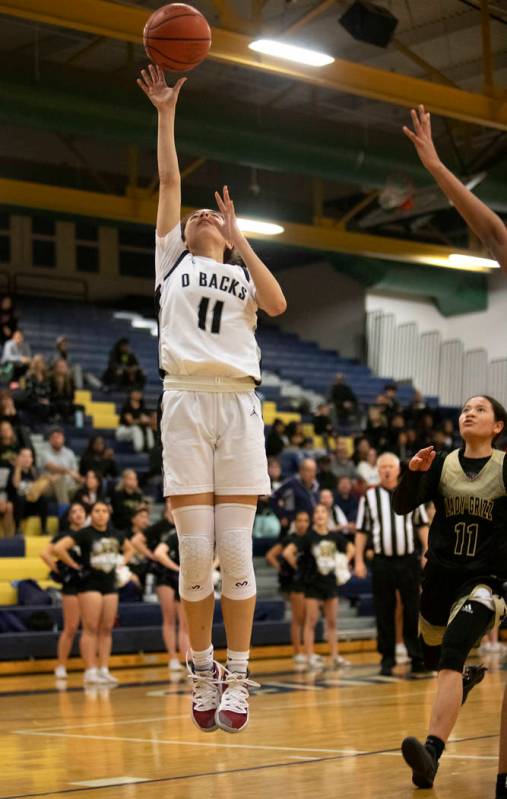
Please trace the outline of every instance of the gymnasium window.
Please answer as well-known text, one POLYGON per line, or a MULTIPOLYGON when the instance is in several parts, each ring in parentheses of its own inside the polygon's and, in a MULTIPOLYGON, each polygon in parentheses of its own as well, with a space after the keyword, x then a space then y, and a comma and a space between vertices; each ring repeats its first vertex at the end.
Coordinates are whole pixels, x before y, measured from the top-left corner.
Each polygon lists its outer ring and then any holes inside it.
POLYGON ((129 230, 120 230, 118 238, 119 246, 119 270, 121 275, 128 277, 139 277, 152 279, 154 268, 154 244, 152 231, 147 232, 127 229, 129 230))
POLYGON ((99 253, 98 226, 90 223, 82 222, 77 222, 75 226, 76 252, 76 268, 78 272, 99 273, 99 253))
POLYGON ((48 267, 52 268, 56 266, 56 224, 54 220, 46 217, 32 217, 32 257, 33 265, 37 267, 48 267))

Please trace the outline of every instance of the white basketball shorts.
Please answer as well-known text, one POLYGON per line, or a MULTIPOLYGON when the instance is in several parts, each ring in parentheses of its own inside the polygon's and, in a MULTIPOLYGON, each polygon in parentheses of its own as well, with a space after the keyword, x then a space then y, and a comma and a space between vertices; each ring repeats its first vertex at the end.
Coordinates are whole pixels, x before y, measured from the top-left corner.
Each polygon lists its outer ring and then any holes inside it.
POLYGON ((163 453, 164 496, 204 493, 209 492, 225 495, 265 495, 271 493, 264 439, 264 427, 260 400, 253 390, 235 393, 231 392, 208 392, 170 389, 165 391, 162 398, 160 427, 163 453))

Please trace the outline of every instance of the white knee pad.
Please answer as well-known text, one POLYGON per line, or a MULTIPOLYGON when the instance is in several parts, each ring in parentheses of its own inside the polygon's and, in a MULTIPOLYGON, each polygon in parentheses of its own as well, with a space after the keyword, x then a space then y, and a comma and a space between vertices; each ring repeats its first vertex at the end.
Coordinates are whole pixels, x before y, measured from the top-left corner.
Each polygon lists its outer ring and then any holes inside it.
POLYGON ((222 578, 222 595, 228 598, 238 600, 250 598, 256 594, 256 583, 253 565, 252 542, 252 533, 256 510, 256 506, 236 503, 222 503, 215 506, 215 537, 222 578))
POLYGON ((201 601, 213 593, 212 572, 214 553, 214 507, 205 505, 195 505, 177 508, 172 511, 178 536, 180 564, 179 581, 179 591, 182 598, 188 601, 201 601))

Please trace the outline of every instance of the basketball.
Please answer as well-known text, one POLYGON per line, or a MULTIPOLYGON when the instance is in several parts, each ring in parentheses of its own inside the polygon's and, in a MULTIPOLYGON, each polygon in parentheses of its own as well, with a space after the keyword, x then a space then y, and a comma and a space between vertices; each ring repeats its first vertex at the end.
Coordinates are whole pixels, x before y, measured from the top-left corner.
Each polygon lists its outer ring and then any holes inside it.
POLYGON ((208 23, 204 16, 192 6, 182 3, 173 3, 164 6, 154 12, 147 21, 143 33, 143 39, 145 50, 150 60, 157 64, 164 69, 180 72, 187 72, 194 68, 203 61, 208 53, 211 43, 211 31, 208 23))

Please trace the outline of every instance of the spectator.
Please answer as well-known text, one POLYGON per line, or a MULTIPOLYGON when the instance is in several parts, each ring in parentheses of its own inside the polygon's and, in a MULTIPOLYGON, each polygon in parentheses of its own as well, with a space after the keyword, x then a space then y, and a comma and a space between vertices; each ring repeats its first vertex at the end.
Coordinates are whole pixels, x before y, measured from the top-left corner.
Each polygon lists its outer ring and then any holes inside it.
POLYGON ((26 397, 27 411, 31 422, 35 424, 47 422, 50 418, 52 414, 52 409, 50 404, 51 388, 46 362, 43 355, 38 354, 33 357, 27 374, 26 383, 26 397))
POLYGON ((381 410, 380 405, 373 405, 368 408, 367 415, 366 435, 371 446, 377 449, 377 451, 382 451, 387 446, 388 438, 388 433, 386 419, 381 410))
POLYGON ((281 466, 279 461, 273 457, 269 457, 268 460, 268 474, 270 478, 271 486, 271 493, 275 492, 280 487, 282 483, 281 474, 281 466))
POLYGON ((38 516, 41 520, 42 533, 45 532, 48 512, 47 501, 44 495, 37 489, 36 484, 40 474, 34 465, 33 452, 28 448, 22 448, 19 453, 10 471, 7 489, 8 497, 13 506, 15 525, 18 530, 23 519, 33 516, 38 516))
POLYGON ((348 449, 346 444, 338 438, 334 460, 332 467, 333 473, 335 477, 335 484, 337 479, 343 476, 346 476, 353 480, 356 476, 356 468, 348 453, 348 449))
POLYGON ((390 417, 389 421, 388 434, 388 443, 387 445, 390 451, 396 446, 398 442, 398 438, 400 431, 405 430, 405 421, 404 417, 401 413, 397 413, 390 417))
POLYGON ((8 538, 14 536, 16 531, 14 519, 13 508, 12 502, 9 501, 7 494, 7 485, 0 490, 0 538, 8 538))
POLYGON ((314 460, 306 458, 300 463, 298 475, 288 479, 274 493, 271 500, 273 509, 281 521, 282 529, 282 534, 287 533, 290 525, 299 511, 306 511, 312 518, 313 510, 319 501, 319 488, 316 478, 316 464, 314 460))
POLYGON ((367 460, 367 458, 371 445, 368 439, 365 435, 361 435, 355 439, 354 444, 354 451, 352 457, 353 462, 357 465, 361 460, 367 460))
POLYGON ((12 395, 9 389, 0 389, 0 421, 9 421, 15 428, 20 422, 12 395))
POLYGON ((142 392, 138 390, 132 390, 127 401, 123 405, 120 416, 120 425, 116 432, 116 437, 118 441, 127 441, 132 443, 136 452, 149 451, 154 447, 155 439, 150 424, 151 424, 150 415, 145 406, 142 392))
POLYGON ((327 404, 319 404, 312 421, 313 421, 314 431, 315 435, 320 436, 325 438, 329 436, 333 435, 333 427, 330 412, 330 405, 326 403, 327 404))
POLYGON ((365 482, 369 486, 375 486, 379 484, 380 480, 377 464, 377 451, 372 447, 369 451, 366 461, 362 461, 358 464, 357 469, 358 474, 365 482))
POLYGON ((343 421, 348 422, 351 416, 357 416, 358 406, 357 397, 345 381, 345 376, 341 373, 336 373, 335 382, 330 391, 329 400, 334 405, 336 416, 338 422, 343 421))
POLYGON ((415 390, 409 405, 404 409, 404 415, 406 422, 413 424, 417 423, 420 417, 425 411, 427 406, 421 391, 415 390))
POLYGON ((80 474, 84 476, 87 472, 91 470, 104 479, 116 478, 118 475, 118 471, 116 463, 114 459, 114 452, 112 448, 108 448, 103 437, 96 434, 90 438, 86 449, 81 457, 80 466, 80 474))
POLYGON ((11 423, 7 421, 0 422, 0 466, 8 469, 13 466, 19 453, 20 449, 19 443, 15 432, 11 423))
POLYGON ((12 338, 6 341, 3 347, 2 358, 1 363, 11 367, 11 376, 13 380, 18 380, 21 376, 25 374, 29 367, 31 359, 31 350, 30 346, 24 339, 24 335, 22 331, 18 329, 13 334, 12 338))
POLYGON ((294 476, 298 471, 301 463, 305 456, 304 443, 305 445, 305 438, 303 432, 298 427, 294 427, 289 437, 289 442, 281 454, 280 459, 283 477, 288 478, 294 476))
POLYGON ((330 455, 325 455, 317 460, 318 468, 317 479, 320 489, 328 489, 333 490, 336 483, 336 478, 332 469, 332 461, 330 455))
POLYGON ((319 502, 328 510, 328 529, 343 532, 348 532, 348 521, 345 515, 339 506, 335 504, 334 496, 332 491, 328 489, 324 489, 319 492, 319 502))
POLYGON ((73 379, 67 361, 61 358, 54 362, 50 379, 50 401, 52 409, 53 418, 58 421, 71 422, 74 418, 75 407, 74 404, 74 394, 75 388, 73 379))
POLYGON ((435 423, 433 414, 429 411, 425 411, 420 417, 417 428, 417 449, 423 448, 432 444, 434 436, 434 427, 435 423))
POLYGON ((50 495, 54 495, 59 504, 68 504, 81 483, 81 478, 78 471, 76 455, 71 449, 65 446, 65 437, 62 428, 56 427, 50 433, 46 444, 40 455, 39 463, 42 470, 50 479, 50 495))
POLYGON ((445 450, 449 452, 456 448, 457 443, 456 441, 457 437, 456 436, 452 419, 447 418, 443 420, 441 427, 443 433, 445 437, 444 441, 445 445, 445 450))
POLYGON ((401 411, 401 406, 397 396, 397 385, 394 383, 389 383, 384 386, 384 393, 383 391, 385 412, 388 419, 401 411))
POLYGON ((130 527, 132 517, 135 511, 141 506, 145 504, 142 493, 139 489, 138 478, 136 472, 130 468, 123 471, 120 481, 112 495, 112 516, 113 526, 119 531, 127 531, 130 527))
POLYGON ((0 345, 3 346, 6 341, 12 338, 15 332, 18 328, 18 319, 16 315, 12 297, 9 295, 4 295, 0 301, 0 345))
POLYGON ((352 481, 347 477, 340 477, 337 482, 337 488, 335 498, 336 503, 344 513, 350 525, 355 526, 355 521, 357 516, 358 504, 358 498, 352 491, 352 481))
POLYGON ((273 457, 278 457, 287 443, 287 440, 284 434, 285 426, 283 422, 279 419, 275 419, 267 436, 266 441, 266 454, 268 458, 273 457))
MULTIPOLYGON (((62 360, 67 364, 70 376, 76 389, 79 390, 83 389, 84 384, 83 379, 83 373, 81 365, 73 362, 71 360, 68 348, 68 340, 66 336, 62 335, 56 338, 54 356, 52 360, 52 366, 53 370, 58 362, 62 360)), ((97 379, 97 385, 93 387, 101 388, 101 383, 97 379)))
POLYGON ((103 382, 106 386, 120 388, 124 387, 137 388, 143 388, 145 381, 145 377, 139 365, 138 360, 130 348, 129 340, 126 338, 121 338, 116 342, 111 351, 109 357, 108 366, 103 376, 103 382))
POLYGON ((87 515, 89 515, 94 504, 105 499, 102 484, 100 477, 95 471, 90 469, 85 473, 83 485, 78 489, 73 499, 73 503, 80 503, 85 509, 87 515))

